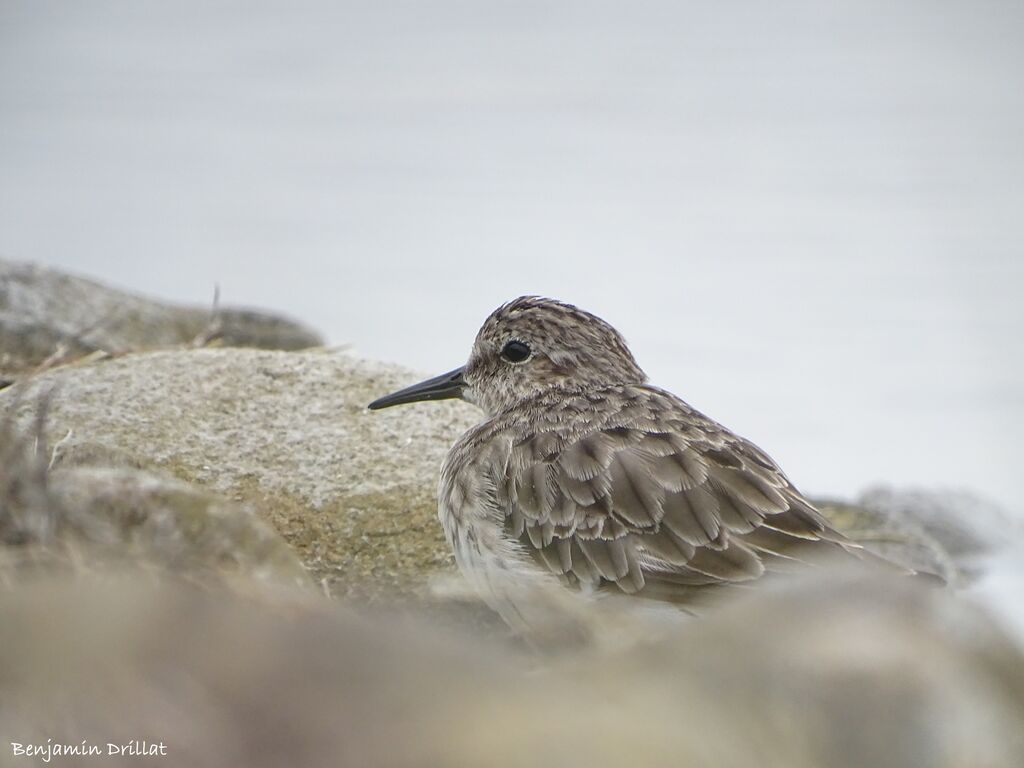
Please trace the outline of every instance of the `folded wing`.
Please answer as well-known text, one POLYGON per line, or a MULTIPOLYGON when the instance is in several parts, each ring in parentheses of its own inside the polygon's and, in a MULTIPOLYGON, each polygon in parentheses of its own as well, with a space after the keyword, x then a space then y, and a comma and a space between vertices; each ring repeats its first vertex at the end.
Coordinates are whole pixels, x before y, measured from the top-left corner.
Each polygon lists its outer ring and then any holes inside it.
POLYGON ((677 411, 659 419, 641 416, 634 407, 590 432, 571 434, 557 428, 536 431, 511 446, 511 456, 496 481, 498 506, 506 511, 506 528, 539 562, 571 583, 594 588, 613 584, 623 591, 668 600, 692 593, 694 587, 749 582, 769 571, 782 571, 858 548, 833 529, 763 451, 678 402, 677 411))

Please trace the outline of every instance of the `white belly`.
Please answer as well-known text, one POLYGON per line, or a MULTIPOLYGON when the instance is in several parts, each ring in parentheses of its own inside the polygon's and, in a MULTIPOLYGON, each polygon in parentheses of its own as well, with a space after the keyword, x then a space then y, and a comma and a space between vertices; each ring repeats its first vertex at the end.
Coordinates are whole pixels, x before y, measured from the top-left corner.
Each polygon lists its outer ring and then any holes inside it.
POLYGON ((554 574, 539 565, 527 555, 520 544, 509 539, 489 521, 474 521, 468 525, 456 519, 442 508, 439 515, 460 571, 485 603, 500 616, 515 631, 540 647, 563 647, 593 641, 596 635, 605 635, 607 628, 602 628, 602 600, 595 594, 567 588, 554 574))

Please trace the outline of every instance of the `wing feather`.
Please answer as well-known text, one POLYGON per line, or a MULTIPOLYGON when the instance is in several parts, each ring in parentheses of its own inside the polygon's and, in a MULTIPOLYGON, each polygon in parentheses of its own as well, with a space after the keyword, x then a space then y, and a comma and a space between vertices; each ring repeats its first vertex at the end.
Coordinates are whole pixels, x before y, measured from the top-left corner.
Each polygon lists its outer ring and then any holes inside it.
POLYGON ((662 524, 674 533, 691 544, 702 546, 717 540, 721 529, 717 499, 704 487, 699 486, 686 491, 669 494, 664 503, 664 515, 662 524))
POLYGON ((765 452, 714 423, 669 394, 646 387, 632 387, 619 410, 610 409, 592 424, 558 418, 557 407, 530 427, 509 423, 504 428, 522 430, 523 439, 504 442, 511 454, 491 461, 496 473, 494 497, 506 516, 506 531, 547 569, 576 585, 614 585, 623 591, 677 602, 699 585, 738 584, 759 578, 766 572, 812 564, 826 556, 854 549, 793 486, 765 452))
POLYGON ((581 539, 578 542, 584 556, 596 572, 603 578, 609 581, 614 582, 618 580, 619 574, 609 551, 609 545, 615 542, 608 542, 597 539, 581 539))
POLYGON ((650 466, 651 456, 643 454, 639 448, 627 448, 614 453, 608 469, 613 516, 627 524, 642 529, 655 528, 663 516, 664 489, 654 482, 650 466))

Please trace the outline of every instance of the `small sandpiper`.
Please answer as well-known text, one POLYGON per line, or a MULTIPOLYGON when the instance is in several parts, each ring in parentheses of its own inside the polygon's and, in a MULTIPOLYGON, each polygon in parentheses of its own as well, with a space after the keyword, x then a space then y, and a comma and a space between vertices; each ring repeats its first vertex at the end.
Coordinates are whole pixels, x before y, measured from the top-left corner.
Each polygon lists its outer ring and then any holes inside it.
POLYGON ((370 410, 419 401, 461 398, 482 408, 487 418, 458 439, 443 465, 439 485, 439 516, 461 572, 514 629, 530 630, 534 587, 559 583, 582 595, 621 594, 683 606, 698 604, 707 590, 752 582, 768 572, 785 570, 832 555, 860 557, 860 548, 835 530, 763 450, 697 411, 675 395, 650 385, 619 332, 598 317, 559 301, 527 295, 497 308, 482 325, 465 366, 373 401, 370 410))

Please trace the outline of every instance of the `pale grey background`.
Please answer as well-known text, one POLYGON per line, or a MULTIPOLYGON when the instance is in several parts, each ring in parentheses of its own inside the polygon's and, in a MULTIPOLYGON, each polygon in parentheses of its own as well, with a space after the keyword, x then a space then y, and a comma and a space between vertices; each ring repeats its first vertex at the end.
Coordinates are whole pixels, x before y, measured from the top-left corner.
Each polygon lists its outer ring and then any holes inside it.
POLYGON ((462 363, 480 321, 499 303, 524 292, 557 296, 597 312, 623 330, 654 380, 770 450, 804 490, 848 496, 873 483, 969 488, 1020 510, 1020 432, 1024 425, 1024 220, 1024 2, 1000 2, 516 2, 169 2, 0 0, 0 255, 51 264, 159 296, 205 304, 219 282, 224 302, 277 307, 365 354, 436 373, 462 363))

